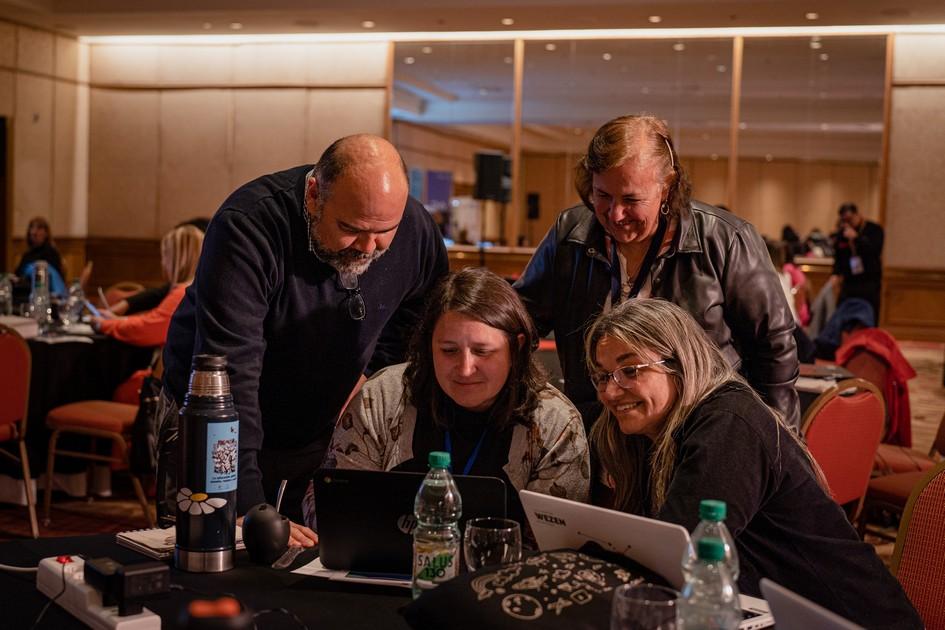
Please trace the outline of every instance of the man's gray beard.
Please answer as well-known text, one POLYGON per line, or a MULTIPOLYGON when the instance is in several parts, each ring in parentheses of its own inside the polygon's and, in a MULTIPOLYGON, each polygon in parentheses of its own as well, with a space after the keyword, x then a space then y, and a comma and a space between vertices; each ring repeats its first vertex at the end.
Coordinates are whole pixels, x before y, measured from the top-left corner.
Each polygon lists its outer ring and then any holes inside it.
POLYGON ((338 251, 331 250, 324 246, 320 240, 316 229, 322 218, 322 209, 318 208, 310 217, 311 232, 310 236, 312 245, 317 257, 323 262, 333 267, 342 275, 362 275, 374 261, 381 257, 387 250, 375 249, 371 254, 366 254, 351 247, 338 251))

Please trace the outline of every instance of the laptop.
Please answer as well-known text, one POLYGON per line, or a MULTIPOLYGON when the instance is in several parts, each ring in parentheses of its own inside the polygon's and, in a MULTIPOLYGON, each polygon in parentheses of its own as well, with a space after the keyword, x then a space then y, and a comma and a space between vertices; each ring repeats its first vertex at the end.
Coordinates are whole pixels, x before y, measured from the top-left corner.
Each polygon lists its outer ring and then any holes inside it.
MULTIPOLYGON (((541 551, 565 548, 578 549, 588 542, 595 542, 608 551, 621 554, 661 575, 677 590, 682 588, 684 581, 681 566, 682 557, 689 542, 689 532, 682 526, 529 491, 521 490, 519 495, 531 528, 541 551)), ((773 626, 774 621, 767 603, 762 599, 740 594, 743 617, 739 630, 751 630, 773 626)))
POLYGON ((778 630, 807 630, 811 628, 816 628, 820 630, 863 630, 861 626, 857 625, 788 589, 766 578, 761 578, 760 584, 762 592, 769 605, 776 622, 778 630))
MULTIPOLYGON (((328 569, 387 574, 411 575, 413 560, 413 532, 416 522, 413 511, 415 497, 424 477, 424 473, 371 471, 344 469, 320 469, 313 478, 319 543, 319 556, 323 565, 328 569)), ((506 517, 507 495, 505 483, 500 478, 456 475, 455 479, 462 499, 461 529, 470 517, 506 517)))

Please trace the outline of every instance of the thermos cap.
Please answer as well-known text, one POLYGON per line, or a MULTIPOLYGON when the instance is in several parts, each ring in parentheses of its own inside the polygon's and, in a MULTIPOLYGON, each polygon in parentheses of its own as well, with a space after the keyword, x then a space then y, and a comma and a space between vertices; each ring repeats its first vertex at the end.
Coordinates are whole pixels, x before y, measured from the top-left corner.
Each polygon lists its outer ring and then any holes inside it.
POLYGON ((230 389, 228 377, 226 370, 226 357, 222 355, 198 354, 193 357, 191 375, 188 394, 193 396, 202 397, 225 396, 230 394, 230 389))

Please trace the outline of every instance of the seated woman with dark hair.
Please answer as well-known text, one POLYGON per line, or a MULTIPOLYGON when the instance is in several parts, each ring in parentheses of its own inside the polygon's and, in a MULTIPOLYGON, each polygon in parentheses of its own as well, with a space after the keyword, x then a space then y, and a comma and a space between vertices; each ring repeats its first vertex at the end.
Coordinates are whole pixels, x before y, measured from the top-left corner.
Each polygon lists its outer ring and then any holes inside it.
MULTIPOLYGON (((467 269, 448 275, 431 294, 424 317, 414 335, 406 363, 385 368, 369 379, 350 403, 337 424, 323 466, 343 468, 427 472, 429 451, 450 450, 454 474, 496 476, 509 484, 509 516, 524 523, 524 515, 516 491, 526 489, 585 502, 589 489, 589 454, 581 417, 571 403, 547 382, 532 353, 537 344, 536 330, 520 300, 507 281, 484 269, 467 269)), ((306 524, 314 527, 314 498, 311 484, 303 502, 306 524)))
POLYGON ((826 492, 824 477, 801 441, 728 364, 717 347, 689 315, 674 304, 659 300, 629 300, 596 320, 586 336, 586 357, 603 409, 590 435, 614 494, 617 509, 684 525, 691 532, 698 523, 700 499, 721 499, 728 504, 727 524, 734 537, 740 564, 739 589, 746 594, 759 596, 759 578, 766 577, 865 627, 920 628, 921 622, 900 586, 869 545, 860 540, 841 509, 826 492))

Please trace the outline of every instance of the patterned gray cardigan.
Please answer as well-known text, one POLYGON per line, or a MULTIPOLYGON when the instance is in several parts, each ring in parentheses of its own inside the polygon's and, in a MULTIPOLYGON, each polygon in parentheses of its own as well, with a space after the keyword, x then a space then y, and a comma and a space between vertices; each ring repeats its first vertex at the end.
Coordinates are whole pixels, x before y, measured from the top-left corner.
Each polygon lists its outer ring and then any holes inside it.
MULTIPOLYGON (((547 384, 540 394, 540 403, 533 416, 536 421, 531 429, 518 423, 513 429, 508 461, 503 467, 516 492, 525 489, 583 502, 588 500, 590 471, 588 444, 580 415, 564 394, 547 384)), ((406 364, 399 364, 378 371, 362 388, 352 401, 336 426, 322 466, 329 468, 337 468, 387 471, 414 457, 412 446, 417 416, 416 407, 407 404, 403 381, 406 364)), ((303 500, 303 511, 306 524, 315 528, 314 492, 311 482, 303 500)))

